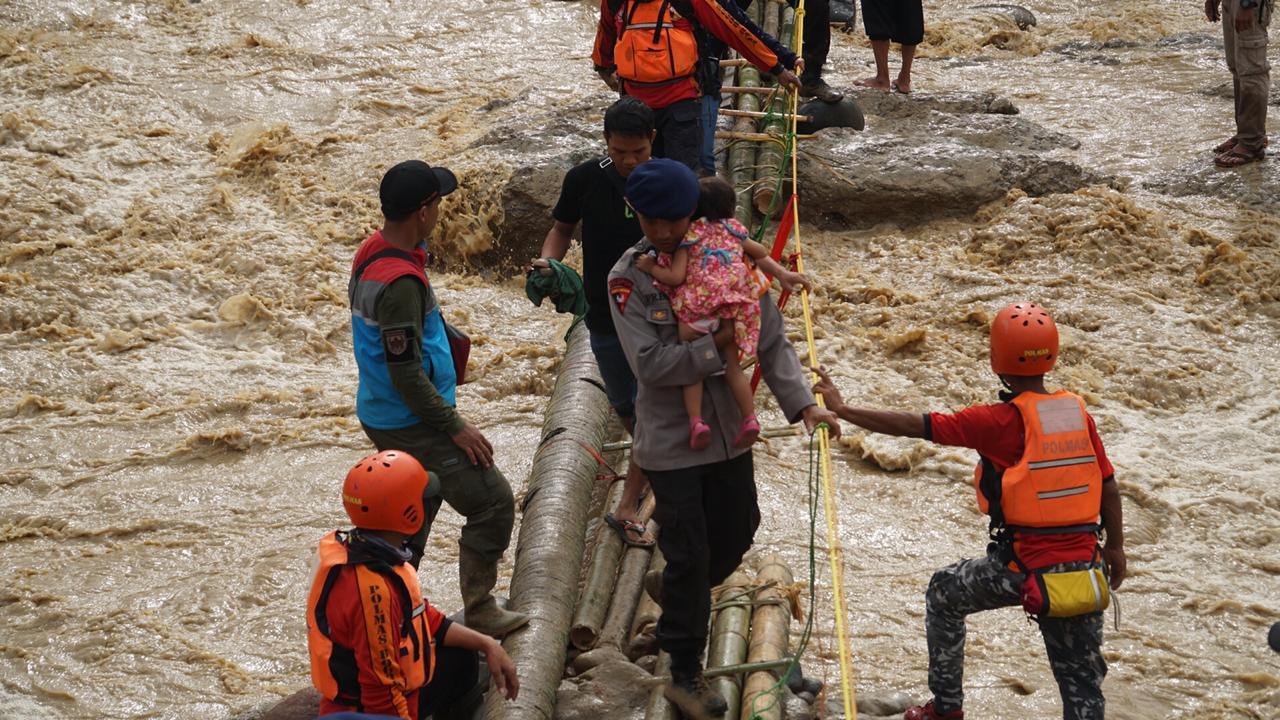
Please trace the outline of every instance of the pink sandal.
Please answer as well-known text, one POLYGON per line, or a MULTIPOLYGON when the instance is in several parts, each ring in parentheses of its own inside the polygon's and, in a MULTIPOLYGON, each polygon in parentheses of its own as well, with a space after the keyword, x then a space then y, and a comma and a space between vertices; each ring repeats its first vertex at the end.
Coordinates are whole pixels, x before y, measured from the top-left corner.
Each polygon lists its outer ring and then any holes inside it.
POLYGON ((751 415, 744 419, 740 428, 733 442, 734 447, 740 449, 748 448, 755 443, 759 436, 761 428, 755 415, 751 415))
POLYGON ((690 418, 690 447, 695 450, 703 450, 709 446, 711 439, 711 434, 709 425, 703 421, 701 417, 690 418))

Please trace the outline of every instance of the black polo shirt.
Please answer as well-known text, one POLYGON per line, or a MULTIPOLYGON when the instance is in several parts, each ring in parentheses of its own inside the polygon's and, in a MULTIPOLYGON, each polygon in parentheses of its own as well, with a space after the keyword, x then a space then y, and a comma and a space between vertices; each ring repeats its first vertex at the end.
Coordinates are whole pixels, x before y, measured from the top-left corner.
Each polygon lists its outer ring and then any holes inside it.
POLYGON ((607 279, 613 266, 625 251, 641 239, 642 233, 637 219, 624 200, 625 182, 607 157, 582 163, 566 173, 559 199, 552 212, 553 218, 558 221, 573 224, 581 223, 581 238, 583 249, 583 277, 589 309, 586 318, 587 327, 594 333, 616 335, 609 307, 607 279))

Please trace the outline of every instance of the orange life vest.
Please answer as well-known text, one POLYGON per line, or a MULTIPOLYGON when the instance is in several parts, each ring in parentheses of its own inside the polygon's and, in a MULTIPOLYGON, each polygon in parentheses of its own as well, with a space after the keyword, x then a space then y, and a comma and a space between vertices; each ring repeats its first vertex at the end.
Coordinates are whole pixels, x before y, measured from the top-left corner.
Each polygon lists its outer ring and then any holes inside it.
POLYGON ((615 46, 614 59, 619 77, 628 82, 639 85, 663 85, 689 78, 695 74, 699 58, 698 43, 689 21, 677 22, 683 19, 671 5, 671 0, 632 0, 623 3, 620 12, 621 23, 615 46))
MULTIPOLYGON (((416 716, 416 710, 407 706, 405 695, 425 686, 434 674, 435 650, 415 569, 408 562, 395 567, 393 576, 380 573, 363 564, 354 564, 374 671, 383 684, 391 688, 394 702, 401 717, 410 720, 416 716), (399 595, 402 609, 410 609, 402 614, 399 647, 392 647, 388 611, 391 592, 399 595)), ((343 687, 335 673, 334 661, 344 655, 354 662, 349 648, 345 654, 330 638, 326 610, 329 594, 343 567, 350 564, 347 545, 337 532, 324 536, 318 548, 318 561, 309 595, 307 621, 312 683, 324 697, 339 704, 358 706, 358 688, 343 687)))
POLYGON ((1012 530, 1062 532, 1095 530, 1100 519, 1102 475, 1092 442, 1083 400, 1078 396, 1064 390, 1050 395, 1027 392, 1019 394, 1012 402, 1022 416, 1025 436, 1024 452, 1018 464, 1005 470, 997 487, 983 488, 982 462, 975 473, 975 486, 980 509, 996 518, 998 514, 992 512, 988 495, 997 490, 999 510, 1004 525, 1012 530))

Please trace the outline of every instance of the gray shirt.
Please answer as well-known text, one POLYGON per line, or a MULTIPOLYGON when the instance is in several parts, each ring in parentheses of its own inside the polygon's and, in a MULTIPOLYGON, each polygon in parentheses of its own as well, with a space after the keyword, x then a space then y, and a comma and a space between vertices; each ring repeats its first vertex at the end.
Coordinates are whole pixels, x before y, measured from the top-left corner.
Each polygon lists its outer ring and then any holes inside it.
MULTIPOLYGON (((723 370, 724 363, 710 334, 687 344, 678 341, 677 322, 668 297, 656 288, 651 277, 634 266, 633 257, 653 246, 645 238, 624 253, 610 273, 608 285, 611 312, 622 348, 637 379, 636 428, 631 458, 642 468, 659 472, 720 462, 749 451, 731 447, 743 419, 723 375, 710 375, 723 370), (683 404, 681 386, 704 381, 702 417, 712 429, 712 444, 701 451, 689 447, 689 420, 683 404)), ((761 329, 757 353, 764 377, 789 422, 797 422, 806 407, 816 404, 797 356, 784 334, 782 317, 768 294, 761 299, 761 329)))

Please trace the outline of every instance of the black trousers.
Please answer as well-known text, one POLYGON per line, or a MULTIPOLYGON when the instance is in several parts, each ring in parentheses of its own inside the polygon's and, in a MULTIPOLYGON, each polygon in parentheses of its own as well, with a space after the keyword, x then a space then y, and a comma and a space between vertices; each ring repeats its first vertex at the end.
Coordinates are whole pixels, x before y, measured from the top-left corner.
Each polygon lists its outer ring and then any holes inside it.
POLYGON ((721 583, 738 567, 745 552, 751 547, 760 519, 751 453, 747 452, 731 460, 670 471, 651 471, 647 474, 656 499, 655 518, 661 527, 658 543, 667 561, 663 576, 662 613, 658 627, 659 646, 671 655, 673 673, 691 674, 699 670, 710 618, 710 588, 721 583))
POLYGON ((652 155, 681 162, 697 172, 701 166, 702 139, 701 104, 700 98, 689 98, 674 103, 664 108, 654 111, 656 134, 652 155))
MULTIPOLYGON (((819 80, 829 53, 831 40, 830 27, 830 9, 829 0, 805 0, 805 11, 802 55, 805 65, 805 69, 800 78, 803 84, 811 84, 819 80)), ((744 9, 749 8, 753 0, 737 0, 737 4, 744 9)), ((777 38, 786 45, 788 38, 777 38)), ((791 0, 791 5, 797 5, 796 0, 791 0)))
MULTIPOLYGON (((473 692, 479 680, 479 654, 475 651, 457 647, 444 647, 437 644, 435 669, 432 679, 419 694, 419 718, 438 715, 446 718, 451 710, 464 711, 468 708, 454 708, 461 702, 473 702, 483 696, 473 692), (473 694, 476 698, 467 698, 473 694)), ((466 716, 465 712, 453 713, 459 717, 466 716)), ((438 644, 443 638, 436 637, 438 644)))

